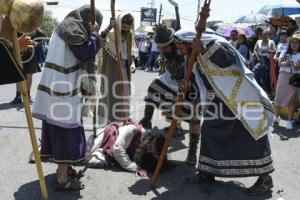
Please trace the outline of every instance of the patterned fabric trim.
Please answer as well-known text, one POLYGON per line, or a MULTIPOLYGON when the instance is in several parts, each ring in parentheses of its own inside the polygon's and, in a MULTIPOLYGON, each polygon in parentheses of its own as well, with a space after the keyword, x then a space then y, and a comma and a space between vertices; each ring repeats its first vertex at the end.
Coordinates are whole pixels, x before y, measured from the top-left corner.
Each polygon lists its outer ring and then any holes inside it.
POLYGON ((48 87, 43 85, 39 85, 38 88, 38 90, 45 92, 51 96, 67 97, 65 96, 71 97, 75 96, 79 94, 79 90, 78 88, 73 90, 74 91, 64 93, 53 91, 48 87))
POLYGON ((68 74, 72 73, 80 69, 80 65, 76 65, 72 67, 68 68, 65 68, 61 66, 57 65, 53 63, 46 62, 44 67, 47 68, 52 69, 56 71, 61 73, 68 74))
POLYGON ((274 171, 272 164, 269 165, 265 167, 255 168, 234 169, 219 169, 204 165, 200 164, 199 165, 198 169, 201 173, 201 171, 205 172, 218 176, 250 176, 266 174, 270 173, 274 171))
POLYGON ((209 59, 220 47, 222 45, 217 42, 215 42, 215 44, 209 48, 205 54, 202 56, 206 59, 209 59))
POLYGON ((78 164, 83 162, 84 160, 85 162, 85 158, 83 158, 76 160, 56 160, 52 158, 52 155, 40 155, 41 158, 43 162, 51 162, 60 164, 61 163, 67 163, 78 164))
POLYGON ((105 29, 105 30, 101 32, 101 37, 104 38, 105 38, 112 28, 110 25, 105 29))
POLYGON ((117 60, 115 53, 111 51, 109 47, 107 46, 104 47, 105 52, 109 55, 115 60, 117 60))
POLYGON ((234 167, 251 166, 261 166, 269 163, 273 161, 272 160, 271 156, 266 157, 261 159, 255 160, 226 160, 218 161, 207 157, 201 156, 199 158, 199 162, 207 163, 208 164, 218 167, 229 167, 236 166, 234 167))
MULTIPOLYGON (((244 126, 249 132, 254 139, 257 140, 266 134, 269 129, 269 127, 268 126, 264 127, 265 121, 267 120, 266 115, 265 111, 258 123, 258 126, 254 129, 250 126, 243 116, 242 117, 238 111, 238 106, 239 106, 241 102, 236 102, 236 100, 235 99, 241 86, 243 82, 243 78, 241 73, 238 71, 230 70, 218 70, 210 69, 208 65, 208 59, 204 60, 203 56, 199 55, 197 59, 198 59, 199 64, 201 65, 201 69, 205 75, 206 75, 207 79, 213 88, 214 90, 221 98, 233 113, 237 116, 244 126), (236 77, 237 79, 233 88, 230 96, 228 97, 223 93, 213 80, 212 76, 227 77, 236 77)), ((264 104, 258 101, 252 101, 253 104, 259 105, 263 108, 264 104)))

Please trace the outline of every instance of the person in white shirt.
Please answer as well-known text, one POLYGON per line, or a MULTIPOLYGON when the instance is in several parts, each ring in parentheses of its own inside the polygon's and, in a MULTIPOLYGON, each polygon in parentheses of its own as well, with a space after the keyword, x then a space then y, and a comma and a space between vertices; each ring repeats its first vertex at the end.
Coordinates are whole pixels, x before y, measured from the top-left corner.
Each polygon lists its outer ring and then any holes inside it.
POLYGON ((288 48, 288 44, 289 44, 287 40, 288 36, 287 31, 285 30, 281 30, 279 34, 280 36, 280 40, 277 46, 275 55, 274 56, 274 60, 275 60, 277 65, 276 66, 276 77, 278 80, 279 71, 280 67, 278 61, 279 61, 279 57, 282 51, 287 50, 288 48))
POLYGON ((116 164, 120 165, 124 169, 131 172, 135 172, 138 175, 143 177, 147 176, 147 171, 153 172, 159 159, 159 156, 166 138, 163 135, 146 132, 145 129, 140 125, 131 123, 125 124, 122 122, 114 121, 106 126, 105 128, 98 130, 96 138, 91 137, 88 141, 88 148, 90 149, 87 158, 89 167, 98 168, 110 167, 116 164))
POLYGON ((270 68, 270 64, 269 55, 273 53, 275 53, 276 47, 274 41, 270 40, 269 37, 269 32, 265 29, 262 34, 262 39, 258 40, 254 48, 254 53, 259 63, 254 67, 253 71, 255 75, 255 78, 259 85, 269 94, 271 94, 271 85, 270 68))
POLYGON ((280 119, 279 116, 279 108, 288 106, 288 120, 286 128, 289 129, 293 129, 293 125, 292 118, 295 108, 296 104, 296 95, 299 89, 299 88, 289 84, 289 81, 291 77, 292 73, 300 73, 300 34, 295 34, 289 39, 290 43, 288 49, 283 51, 279 58, 280 65, 280 69, 278 81, 276 89, 276 93, 275 100, 274 104, 276 109, 276 118, 275 122, 278 123, 280 119))

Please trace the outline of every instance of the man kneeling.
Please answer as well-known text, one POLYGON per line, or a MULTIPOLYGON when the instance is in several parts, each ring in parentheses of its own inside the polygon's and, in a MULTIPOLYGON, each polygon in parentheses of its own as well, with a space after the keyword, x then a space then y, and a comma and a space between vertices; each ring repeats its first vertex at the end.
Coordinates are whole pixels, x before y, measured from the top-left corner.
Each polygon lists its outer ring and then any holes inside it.
POLYGON ((94 168, 98 168, 111 167, 118 163, 125 170, 133 172, 142 177, 148 176, 146 171, 153 172, 159 159, 159 156, 166 138, 159 134, 148 134, 142 126, 131 123, 126 125, 122 122, 115 121, 110 123, 104 128, 98 131, 96 138, 91 138, 89 155, 88 156, 88 166, 94 168))

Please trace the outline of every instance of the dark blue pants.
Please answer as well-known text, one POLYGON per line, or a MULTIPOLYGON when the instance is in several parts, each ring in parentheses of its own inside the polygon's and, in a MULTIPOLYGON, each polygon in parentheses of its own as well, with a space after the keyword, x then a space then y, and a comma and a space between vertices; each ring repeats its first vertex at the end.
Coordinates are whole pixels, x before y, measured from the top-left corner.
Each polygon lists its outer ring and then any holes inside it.
POLYGON ((271 92, 271 85, 270 68, 270 62, 268 57, 263 57, 262 65, 261 63, 257 63, 254 67, 253 70, 255 77, 255 78, 258 83, 266 92, 270 94, 271 92))
POLYGON ((152 51, 150 54, 147 66, 148 69, 152 70, 158 57, 160 53, 161 52, 156 52, 152 51))

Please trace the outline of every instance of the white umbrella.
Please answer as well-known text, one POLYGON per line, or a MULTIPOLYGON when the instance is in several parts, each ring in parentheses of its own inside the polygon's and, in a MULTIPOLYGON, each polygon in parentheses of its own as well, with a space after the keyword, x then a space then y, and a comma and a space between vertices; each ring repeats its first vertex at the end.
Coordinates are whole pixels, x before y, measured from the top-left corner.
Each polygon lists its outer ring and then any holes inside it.
POLYGON ((300 14, 300 8, 299 3, 295 0, 282 0, 281 2, 277 3, 277 2, 269 4, 266 5, 261 8, 259 12, 260 13, 267 15, 269 17, 285 16, 287 15, 300 14))
POLYGON ((236 19, 235 23, 239 23, 254 24, 264 24, 268 19, 269 18, 265 15, 260 13, 256 13, 256 14, 245 15, 241 17, 237 20, 236 19))

